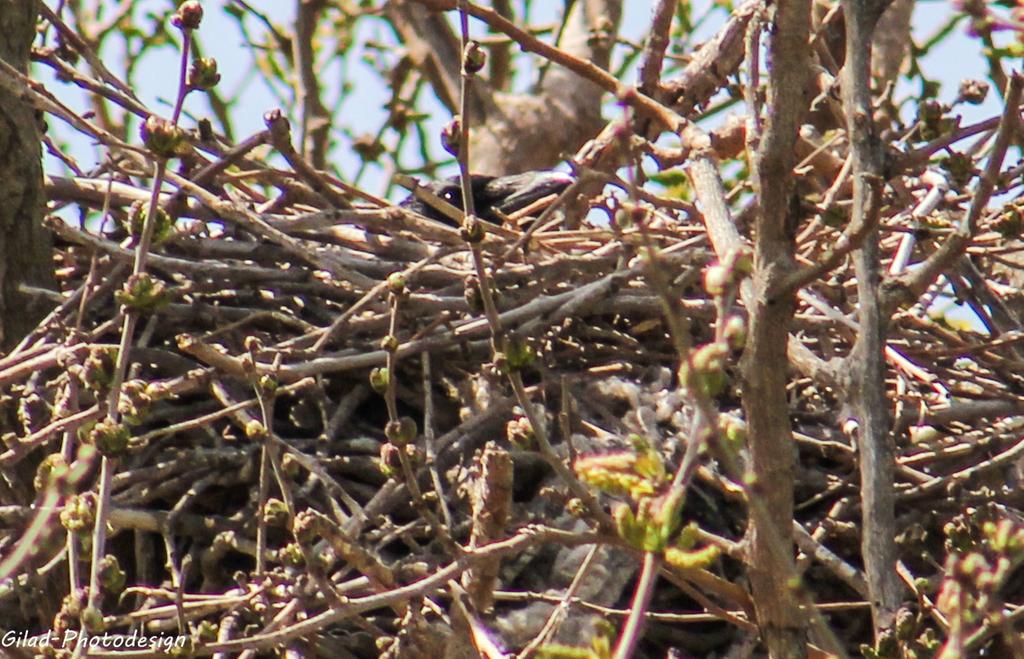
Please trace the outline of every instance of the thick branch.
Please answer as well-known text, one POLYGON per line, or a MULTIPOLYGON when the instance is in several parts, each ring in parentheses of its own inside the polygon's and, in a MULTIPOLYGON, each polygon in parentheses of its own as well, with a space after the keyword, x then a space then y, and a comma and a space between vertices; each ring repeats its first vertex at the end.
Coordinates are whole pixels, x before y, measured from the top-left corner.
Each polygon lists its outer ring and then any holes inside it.
POLYGON ((901 598, 896 568, 894 496, 894 449, 885 379, 886 368, 884 356, 886 321, 879 307, 879 235, 876 223, 870 218, 877 215, 877 193, 873 188, 883 172, 883 152, 873 122, 870 84, 872 35, 878 15, 864 3, 845 1, 847 60, 844 68, 843 99, 851 148, 854 191, 851 227, 869 227, 855 258, 858 296, 859 333, 849 361, 851 379, 849 391, 859 422, 859 436, 863 523, 862 550, 868 581, 876 639, 892 625, 901 598))
MULTIPOLYGON (((0 198, 4 200, 0 207, 0 348, 9 348, 34 327, 46 310, 31 307, 32 299, 22 293, 22 284, 48 288, 53 286, 51 263, 51 241, 41 225, 44 203, 39 122, 28 100, 15 94, 1 93, 0 99, 0 198)), ((0 14, 0 58, 22 74, 27 69, 37 10, 35 3, 27 2, 6 3, 0 14)))
POLYGON ((754 480, 751 502, 749 571, 761 634, 772 657, 805 657, 805 619, 794 602, 791 580, 794 575, 792 545, 794 463, 786 387, 788 378, 787 333, 796 306, 792 294, 777 296, 778 287, 792 269, 794 246, 792 204, 794 149, 800 124, 808 106, 805 95, 810 75, 808 39, 810 31, 810 1, 792 0, 776 4, 774 32, 769 46, 770 88, 763 138, 755 159, 760 208, 755 227, 754 294, 750 311, 749 341, 742 361, 751 464, 754 480))

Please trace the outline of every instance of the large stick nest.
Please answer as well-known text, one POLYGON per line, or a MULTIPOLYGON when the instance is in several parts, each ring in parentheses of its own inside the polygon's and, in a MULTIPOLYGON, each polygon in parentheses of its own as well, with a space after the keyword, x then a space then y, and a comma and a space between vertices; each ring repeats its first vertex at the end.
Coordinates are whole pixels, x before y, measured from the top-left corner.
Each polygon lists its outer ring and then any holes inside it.
MULTIPOLYGON (((278 201, 270 214, 266 198, 209 198, 205 208, 166 198, 177 228, 148 258, 148 270, 165 289, 158 304, 140 313, 119 408, 131 436, 126 449, 114 452, 108 550, 127 573, 130 596, 102 600, 111 630, 142 619, 151 633, 175 631, 178 619, 170 584, 181 591, 184 620, 233 630, 221 639, 269 645, 298 643, 325 656, 374 656, 379 639, 398 634, 391 656, 416 656, 466 646, 467 626, 489 629, 507 647, 522 647, 536 637, 596 539, 601 539, 554 640, 585 642, 610 607, 627 605, 637 558, 618 538, 587 531, 590 514, 569 514, 571 494, 541 455, 515 446, 525 418, 495 357, 470 248, 457 230, 393 207, 317 211, 301 181, 264 167, 249 178, 278 177, 303 204, 278 201), (387 364, 382 338, 395 336, 395 409, 419 428, 407 452, 416 483, 413 496, 398 462, 386 477, 380 465, 389 415, 384 388, 371 386, 371 373, 387 364), (295 555, 295 539, 274 501, 261 512, 269 521, 259 541, 261 475, 271 500, 281 500, 280 484, 311 531, 312 568, 295 555), (453 544, 494 542, 501 567, 454 557, 453 544), (460 578, 479 604, 494 609, 470 612, 448 580, 460 578), (480 508, 507 509, 488 530, 480 508), (267 542, 264 573, 255 573, 257 543, 267 542), (277 633, 263 629, 267 615, 287 618, 277 633), (231 213, 210 212, 216 201, 231 213)), ((656 247, 674 312, 687 321, 688 341, 699 345, 712 338, 717 311, 699 282, 709 257, 700 218, 645 202, 640 224, 538 232, 522 247, 520 229, 492 230, 480 244, 508 345, 530 346, 537 358, 520 371, 559 457, 623 450, 632 432, 645 436, 672 469, 692 440, 688 396, 675 375, 678 359, 664 321, 664 291, 650 285, 651 266, 640 246, 656 247)), ((78 228, 52 217, 65 296, 39 329, 1 363, 12 427, 20 428, 1 456, 10 500, 32 501, 34 468, 59 456, 82 467, 68 489, 83 494, 100 474, 97 454, 73 452, 103 418, 125 311, 115 294, 130 284, 135 240, 126 234, 131 202, 150 193, 122 182, 51 181, 51 189, 88 205, 108 198, 113 224, 78 228)), ((799 460, 797 499, 808 596, 833 608, 832 627, 851 644, 871 637, 859 560, 856 453, 841 430, 839 404, 829 389, 794 373, 791 394, 799 460)), ((919 576, 940 575, 929 556, 941 554, 941 527, 972 502, 1020 504, 1004 484, 1020 450, 1013 421, 976 428, 952 420, 914 445, 901 440, 900 502, 905 558, 919 576)), ((684 615, 650 621, 650 648, 672 646, 705 654, 751 632, 739 544, 706 570, 673 572, 655 596, 654 610, 684 615)), ((66 616, 67 560, 51 561, 65 534, 53 524, 4 596, 7 610, 27 628, 66 616)), ((979 348, 970 362, 956 359, 948 329, 905 319, 895 326, 910 355, 937 354, 933 373, 958 391, 977 390, 1004 367, 1002 360, 979 348)), ((729 546, 743 539, 747 512, 734 486, 705 457, 693 482, 683 516, 729 546)), ((796 320, 802 342, 826 355, 848 349, 852 337, 843 325, 805 311, 796 320)), ((724 416, 740 418, 741 382, 732 367, 715 400, 724 416)), ((12 506, 4 523, 14 531, 29 522, 31 510, 12 506)), ((935 384, 921 377, 904 400, 929 400, 935 384)), ((65 500, 94 513, 95 494, 65 500)), ((989 398, 989 406, 1013 406, 1013 400, 989 398)), ((20 533, 6 535, 8 552, 20 533)))
MULTIPOLYGON (((483 240, 350 189, 296 160, 280 117, 272 117, 267 131, 233 148, 197 136, 158 198, 170 221, 140 265, 139 209, 150 204, 154 159, 130 150, 100 178, 49 179, 61 290, 43 324, 0 361, 4 438, 0 549, 12 578, 0 583, 4 627, 35 630, 78 628, 85 603, 99 482, 109 482, 105 553, 117 558, 128 590, 105 584, 102 627, 122 634, 136 624, 149 635, 187 633, 207 651, 286 647, 311 656, 469 656, 488 641, 515 650, 545 641, 588 646, 608 619, 619 627, 630 601, 641 552, 614 530, 606 510, 636 501, 595 492, 568 468, 581 456, 653 454, 670 474, 700 445, 681 518, 696 525, 697 545, 718 547, 718 558, 696 567, 665 567, 652 599, 641 653, 708 655, 757 638, 743 546, 751 492, 727 472, 724 452, 745 468, 746 449, 695 431, 693 383, 680 378, 681 349, 713 342, 720 324, 746 314, 736 294, 708 296, 701 276, 714 261, 706 218, 687 204, 656 195, 664 189, 604 176, 557 201, 562 220, 524 238, 524 223, 485 228, 483 240), (275 169, 252 153, 271 143, 291 164, 275 169), (129 355, 124 382, 114 376, 121 354, 129 355), (484 313, 488 290, 495 300, 497 322, 484 313), (128 326, 129 352, 118 351, 128 326)), ((923 304, 896 314, 890 328, 888 389, 898 458, 896 502, 909 638, 948 625, 933 604, 943 583, 945 554, 979 546, 984 522, 1022 520, 1018 330, 991 337, 930 319, 923 304)), ((815 368, 746 364, 747 368, 789 368, 789 414, 794 430, 799 593, 848 650, 873 639, 861 558, 859 478, 842 375, 831 368, 854 345, 857 299, 851 264, 838 258, 831 272, 805 286, 791 332, 815 368)), ((1009 259, 1020 247, 992 231, 1001 215, 992 212, 955 277, 956 294, 981 310, 1019 268, 1009 259)), ((722 356, 721 381, 704 394, 727 427, 742 428, 741 344, 722 356)), ((909 165, 881 217, 883 253, 893 253, 906 231, 901 215, 928 187, 909 165)), ((800 209, 799 261, 825 262, 840 235, 819 207, 800 209)), ((827 188, 840 174, 846 145, 804 142, 807 187, 827 188)), ((754 210, 740 189, 730 196, 740 231, 754 210)), ((1009 572, 994 598, 1019 603, 1019 576, 1009 572)), ((935 214, 962 214, 966 197, 948 194, 935 214)), ((948 234, 940 228, 920 237, 929 251, 948 234)), ((971 640, 978 648, 999 630, 982 626, 971 640)), ((997 187, 1011 192, 1012 170, 997 187)), ((836 185, 839 206, 851 191, 836 185)))

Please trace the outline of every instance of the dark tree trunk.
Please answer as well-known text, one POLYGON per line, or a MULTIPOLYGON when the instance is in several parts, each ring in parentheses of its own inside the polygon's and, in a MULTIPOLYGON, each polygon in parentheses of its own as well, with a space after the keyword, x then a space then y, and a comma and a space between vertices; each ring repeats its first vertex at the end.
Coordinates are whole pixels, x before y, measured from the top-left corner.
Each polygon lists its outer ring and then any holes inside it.
MULTIPOLYGON (((24 283, 34 286, 52 286, 51 240, 41 223, 45 203, 42 176, 40 131, 35 109, 19 99, 0 92, 0 349, 9 349, 34 327, 45 311, 20 289, 24 283)), ((20 71, 26 72, 36 23, 36 3, 32 0, 17 0, 6 3, 0 15, 0 58, 20 71)))

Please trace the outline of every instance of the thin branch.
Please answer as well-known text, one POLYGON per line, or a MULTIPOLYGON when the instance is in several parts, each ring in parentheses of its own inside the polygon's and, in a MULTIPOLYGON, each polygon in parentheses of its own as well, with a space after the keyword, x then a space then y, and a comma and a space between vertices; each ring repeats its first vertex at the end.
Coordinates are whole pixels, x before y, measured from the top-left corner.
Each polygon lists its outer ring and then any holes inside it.
POLYGON ((989 156, 987 165, 974 193, 969 207, 954 233, 931 255, 922 263, 894 280, 895 285, 887 287, 883 292, 881 303, 883 309, 890 313, 902 301, 916 301, 941 274, 950 268, 956 259, 966 250, 977 230, 978 223, 995 189, 1006 153, 1019 125, 1021 100, 1024 89, 1024 78, 1017 72, 1011 76, 996 138, 989 156))

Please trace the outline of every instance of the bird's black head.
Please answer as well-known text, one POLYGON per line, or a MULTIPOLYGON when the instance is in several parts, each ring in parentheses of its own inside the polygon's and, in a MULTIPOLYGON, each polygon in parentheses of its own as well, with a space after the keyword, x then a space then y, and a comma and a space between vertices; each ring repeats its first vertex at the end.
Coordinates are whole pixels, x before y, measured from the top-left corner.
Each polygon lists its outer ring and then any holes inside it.
MULTIPOLYGON (((573 182, 573 178, 565 173, 553 171, 532 171, 520 174, 498 177, 471 174, 471 187, 475 210, 478 217, 493 223, 501 223, 496 211, 511 214, 548 195, 561 193, 573 182)), ((455 176, 442 180, 432 182, 424 186, 434 194, 461 210, 463 206, 461 177, 455 176)), ((400 205, 425 216, 447 224, 453 224, 450 219, 414 195, 409 195, 400 205)))

